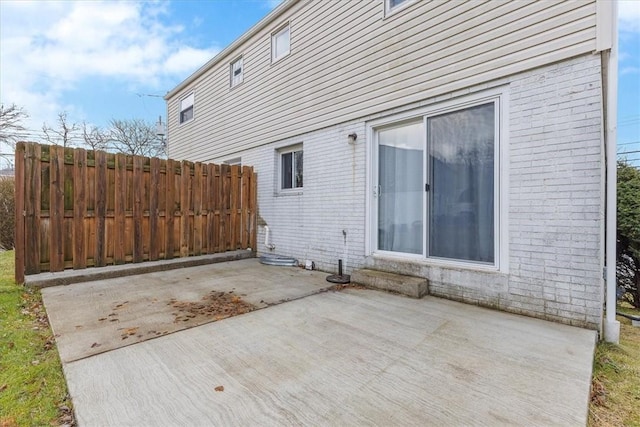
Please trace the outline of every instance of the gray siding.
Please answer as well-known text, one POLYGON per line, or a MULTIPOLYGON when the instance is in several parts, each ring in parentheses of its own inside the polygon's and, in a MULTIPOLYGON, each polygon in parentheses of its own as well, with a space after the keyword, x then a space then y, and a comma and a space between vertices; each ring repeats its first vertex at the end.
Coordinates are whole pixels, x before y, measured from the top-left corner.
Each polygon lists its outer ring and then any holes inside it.
POLYGON ((421 1, 385 18, 382 0, 365 1, 300 1, 214 65, 185 89, 172 94, 168 102, 169 148, 171 157, 198 160, 220 159, 247 149, 455 91, 594 51, 596 47, 596 8, 595 1, 421 1), (291 55, 271 65, 270 33, 287 20, 291 26, 291 55), (179 98, 195 90, 195 119, 179 126, 179 98), (231 89, 229 83, 229 63, 240 55, 244 56, 244 83, 231 89))

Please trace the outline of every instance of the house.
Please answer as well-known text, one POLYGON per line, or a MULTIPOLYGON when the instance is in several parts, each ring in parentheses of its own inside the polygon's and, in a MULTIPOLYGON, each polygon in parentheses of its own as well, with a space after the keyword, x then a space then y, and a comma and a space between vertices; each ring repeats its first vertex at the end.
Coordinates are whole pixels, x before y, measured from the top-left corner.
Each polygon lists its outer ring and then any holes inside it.
MULTIPOLYGON (((335 271, 338 259, 342 259, 348 272, 381 271, 426 279, 429 294, 602 331, 616 340, 615 299, 604 321, 604 264, 615 265, 615 131, 616 63, 616 2, 595 0, 563 1, 432 1, 404 0, 320 1, 288 0, 166 95, 169 156, 195 161, 240 163, 254 166, 258 175, 259 253, 271 252, 313 262, 320 270, 335 271), (268 229, 270 247, 263 245, 268 229)), ((615 267, 606 271, 609 286, 615 286, 615 267)))

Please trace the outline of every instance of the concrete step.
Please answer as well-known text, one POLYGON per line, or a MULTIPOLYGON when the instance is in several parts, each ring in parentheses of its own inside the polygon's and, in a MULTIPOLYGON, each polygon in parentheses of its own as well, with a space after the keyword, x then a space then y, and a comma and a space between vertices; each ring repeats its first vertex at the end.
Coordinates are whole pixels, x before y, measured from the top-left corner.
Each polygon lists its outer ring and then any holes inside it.
POLYGON ((364 285, 373 288, 397 292, 415 298, 421 298, 428 293, 428 282, 426 278, 417 277, 404 275, 369 269, 361 269, 352 271, 351 282, 364 285))

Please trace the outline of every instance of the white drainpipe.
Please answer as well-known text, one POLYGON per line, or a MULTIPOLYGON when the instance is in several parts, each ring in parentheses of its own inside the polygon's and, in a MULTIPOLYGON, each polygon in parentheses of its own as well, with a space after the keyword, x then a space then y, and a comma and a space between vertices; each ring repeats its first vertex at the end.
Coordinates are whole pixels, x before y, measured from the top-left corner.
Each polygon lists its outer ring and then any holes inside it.
POLYGON ((275 245, 271 244, 270 243, 270 230, 268 226, 264 226, 265 234, 265 241, 264 245, 270 250, 271 250, 275 249, 275 245))
POLYGON ((617 15, 617 2, 613 2, 612 45, 607 66, 607 76, 606 121, 607 125, 605 138, 606 146, 606 248, 606 315, 604 327, 604 337, 605 341, 618 344, 620 335, 620 324, 616 319, 616 306, 617 302, 616 293, 616 262, 617 224, 616 220, 617 210, 617 126, 618 54, 617 15))

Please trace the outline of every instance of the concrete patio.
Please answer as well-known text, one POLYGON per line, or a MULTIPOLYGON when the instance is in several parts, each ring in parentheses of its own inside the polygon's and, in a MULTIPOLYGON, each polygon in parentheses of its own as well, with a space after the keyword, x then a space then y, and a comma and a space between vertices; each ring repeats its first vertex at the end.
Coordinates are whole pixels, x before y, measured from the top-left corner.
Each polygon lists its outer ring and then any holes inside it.
MULTIPOLYGON (((259 301, 269 297, 278 304, 265 304, 263 309, 190 328, 94 355, 77 352, 74 340, 81 341, 80 349, 89 341, 74 328, 61 334, 58 343, 79 426, 273 425, 586 425, 595 332, 434 298, 413 299, 383 292, 363 289, 320 292, 324 274, 293 268, 260 266, 255 259, 200 267, 210 273, 193 289, 191 280, 172 283, 197 298, 204 291, 235 286, 245 300, 259 301), (238 289, 233 270, 241 262, 252 268, 254 288, 238 289), (293 291, 297 299, 283 303, 293 291)), ((163 283, 171 283, 172 272, 130 277, 42 290, 55 333, 60 333, 62 320, 82 307, 81 291, 71 287, 92 287, 92 292, 116 295, 123 286, 138 287, 138 302, 154 296, 163 283), (61 305, 52 301, 68 299, 64 313, 61 305), (148 279, 157 285, 142 285, 148 279)), ((95 305, 86 312, 90 323, 100 309, 95 305)), ((191 268, 175 271, 195 277, 191 268)), ((151 313, 140 311, 139 320, 151 313)))

